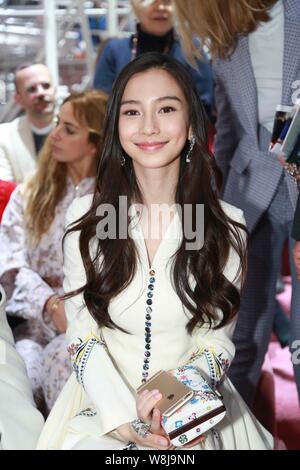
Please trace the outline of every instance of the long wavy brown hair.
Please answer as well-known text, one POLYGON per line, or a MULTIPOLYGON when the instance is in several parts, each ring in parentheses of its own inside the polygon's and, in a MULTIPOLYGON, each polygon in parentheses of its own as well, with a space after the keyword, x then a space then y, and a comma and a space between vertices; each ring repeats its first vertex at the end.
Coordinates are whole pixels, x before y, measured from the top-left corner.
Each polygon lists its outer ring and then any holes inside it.
MULTIPOLYGON (((240 257, 240 271, 237 275, 244 275, 246 263, 245 254, 245 241, 241 235, 246 227, 229 219, 222 209, 216 188, 216 177, 220 174, 208 148, 207 124, 204 109, 199 99, 196 88, 184 66, 168 56, 152 52, 140 56, 125 67, 116 80, 109 102, 104 133, 105 137, 99 166, 95 192, 90 210, 72 225, 66 235, 74 231, 80 231, 79 244, 87 281, 80 289, 66 294, 65 299, 82 292, 87 308, 99 326, 116 327, 109 315, 108 310, 111 300, 123 291, 130 283, 135 275, 138 257, 134 241, 129 234, 126 239, 96 239, 96 225, 104 218, 96 215, 98 207, 104 204, 110 204, 115 208, 117 224, 120 215, 119 196, 126 196, 128 205, 143 201, 130 157, 127 154, 125 167, 119 164, 124 151, 121 146, 118 133, 118 126, 121 100, 127 83, 136 74, 145 72, 150 69, 164 70, 174 78, 182 90, 189 108, 189 118, 196 140, 189 165, 185 161, 187 143, 182 151, 179 177, 176 190, 176 202, 183 210, 184 204, 190 204, 193 209, 193 226, 195 228, 196 204, 205 204, 205 243, 201 250, 187 251, 186 246, 187 239, 184 235, 182 242, 172 261, 173 285, 182 303, 192 315, 186 328, 191 333, 196 326, 208 321, 215 327, 222 327, 238 312, 240 301, 239 291, 223 274, 231 247, 240 257), (216 309, 222 310, 223 316, 222 322, 216 322, 216 309), (191 273, 196 282, 193 290, 188 280, 191 273), (95 243, 96 250, 91 255, 90 242, 95 243)), ((130 222, 130 218, 127 213, 127 228, 130 222)))
POLYGON ((246 35, 254 31, 260 23, 268 21, 270 18, 268 11, 278 0, 174 0, 175 12, 178 22, 178 29, 181 37, 184 50, 188 57, 192 60, 195 56, 199 55, 199 49, 193 37, 194 34, 200 39, 202 44, 206 44, 210 50, 213 58, 224 58, 233 52, 237 42, 238 34, 246 35))
MULTIPOLYGON (((28 236, 30 241, 34 244, 38 243, 44 233, 46 233, 55 215, 55 210, 57 205, 64 195, 66 188, 67 167, 66 163, 55 161, 51 156, 51 148, 49 136, 39 154, 37 171, 27 182, 24 189, 26 197, 25 219, 28 236)), ((63 104, 68 102, 72 104, 73 111, 75 118, 81 126, 85 127, 89 132, 88 140, 96 147, 98 157, 101 153, 103 140, 103 125, 108 95, 99 91, 87 91, 80 93, 72 94, 64 100, 63 104)), ((97 164, 95 161, 95 175, 97 164)))

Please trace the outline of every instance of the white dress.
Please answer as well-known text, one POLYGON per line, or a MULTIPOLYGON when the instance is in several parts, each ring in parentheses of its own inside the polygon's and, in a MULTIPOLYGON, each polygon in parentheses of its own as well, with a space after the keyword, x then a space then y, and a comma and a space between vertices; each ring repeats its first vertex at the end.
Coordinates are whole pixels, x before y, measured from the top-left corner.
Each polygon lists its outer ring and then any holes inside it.
MULTIPOLYGON (((197 364, 203 374, 210 378, 210 372, 204 351, 210 351, 219 367, 218 381, 227 411, 226 416, 213 432, 208 433, 204 444, 196 448, 215 449, 273 449, 273 437, 260 425, 226 376, 226 372, 232 360, 235 350, 232 339, 235 321, 217 330, 209 330, 205 327, 197 328, 191 337, 185 330, 189 317, 171 283, 171 267, 170 258, 179 246, 182 235, 179 215, 175 214, 159 247, 150 268, 142 230, 136 215, 131 226, 131 235, 135 240, 139 257, 136 275, 129 286, 110 303, 109 312, 112 320, 131 334, 115 329, 102 328, 102 334, 83 303, 82 294, 72 298, 64 303, 68 320, 67 341, 73 346, 84 345, 85 357, 75 364, 80 368, 70 378, 61 393, 48 418, 38 444, 38 449, 123 449, 126 444, 117 440, 113 431, 119 426, 136 418, 136 397, 135 390, 141 383, 145 350, 145 317, 150 283, 154 284, 151 309, 151 354, 149 365, 149 377, 161 369, 168 370, 187 364, 197 351, 199 358, 197 364), (103 335, 108 351, 96 340, 103 335)), ((64 288, 67 292, 85 284, 85 274, 78 246, 79 232, 74 232, 66 238, 64 258, 64 288)), ((71 223, 88 210, 91 204, 91 196, 86 196, 75 200, 68 210, 67 223, 71 223)), ((239 268, 239 258, 232 249, 224 274, 239 287, 239 279, 235 279, 239 268)), ((242 211, 222 202, 225 211, 233 219, 244 223, 242 211)))

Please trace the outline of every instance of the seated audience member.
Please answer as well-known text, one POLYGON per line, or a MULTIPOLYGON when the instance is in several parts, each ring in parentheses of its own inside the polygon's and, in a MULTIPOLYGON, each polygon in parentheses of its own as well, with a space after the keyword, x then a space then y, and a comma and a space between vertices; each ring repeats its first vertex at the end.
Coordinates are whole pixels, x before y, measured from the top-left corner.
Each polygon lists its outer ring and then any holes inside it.
POLYGON ((205 113, 195 86, 185 68, 177 61, 166 55, 150 52, 140 56, 125 67, 118 77, 109 100, 103 147, 94 194, 76 199, 69 208, 66 221, 70 224, 64 240, 65 306, 68 323, 67 339, 74 371, 52 409, 39 440, 38 449, 117 449, 134 447, 168 450, 172 445, 161 424, 161 414, 156 405, 163 397, 158 389, 137 394, 136 389, 159 370, 169 371, 180 367, 181 380, 189 382, 185 372, 191 369, 207 378, 212 387, 222 394, 226 411, 225 418, 202 436, 191 442, 192 449, 273 449, 273 438, 253 416, 226 375, 234 354, 232 338, 240 303, 240 288, 245 275, 245 229, 242 211, 219 200, 216 184, 217 166, 209 151, 205 113), (203 239, 199 229, 191 235, 191 228, 203 226, 203 239), (205 227, 198 206, 204 207, 205 227), (113 208, 111 221, 107 217, 108 208, 113 208), (116 231, 114 220, 123 222, 116 231))
POLYGON ((0 284, 0 437, 0 450, 27 450, 34 449, 41 431, 44 423, 43 418, 39 411, 35 407, 32 393, 25 366, 23 361, 16 351, 12 333, 7 322, 5 311, 5 293, 0 284))
POLYGON ((212 116, 214 99, 213 82, 211 67, 209 61, 199 60, 196 61, 196 68, 193 68, 187 61, 182 51, 180 43, 176 36, 173 25, 172 10, 171 0, 132 0, 133 10, 137 18, 137 25, 135 34, 128 38, 115 38, 108 41, 101 53, 96 66, 94 81, 94 87, 110 93, 114 82, 123 67, 140 54, 151 51, 166 53, 183 63, 196 84, 199 95, 204 105, 209 116, 212 116))
POLYGON ((8 297, 6 308, 7 314, 28 320, 14 329, 17 349, 25 361, 37 402, 42 406, 44 398, 49 409, 70 373, 69 364, 64 346, 60 351, 60 346, 64 341, 64 336, 55 337, 66 331, 64 304, 59 298, 62 293, 63 272, 62 241, 66 210, 75 197, 83 196, 93 192, 97 165, 102 146, 102 128, 106 105, 106 95, 99 91, 88 91, 67 98, 61 108, 57 120, 57 127, 51 132, 39 157, 37 171, 31 178, 15 189, 5 210, 0 228, 0 279, 8 297))
POLYGON ((0 179, 21 182, 35 171, 37 163, 37 156, 47 136, 53 128, 53 123, 55 99, 55 92, 48 68, 42 64, 29 64, 18 67, 15 76, 15 82, 16 92, 15 99, 17 104, 21 106, 24 111, 24 115, 15 119, 11 122, 5 123, 0 125, 0 179))

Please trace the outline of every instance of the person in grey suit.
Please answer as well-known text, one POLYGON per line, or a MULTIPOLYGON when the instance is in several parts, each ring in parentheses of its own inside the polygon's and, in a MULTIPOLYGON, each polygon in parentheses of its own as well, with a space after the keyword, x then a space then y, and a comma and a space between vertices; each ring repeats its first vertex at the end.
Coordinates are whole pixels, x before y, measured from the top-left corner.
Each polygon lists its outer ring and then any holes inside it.
MULTIPOLYGON (((208 38, 214 61, 214 71, 216 84, 217 128, 215 151, 217 162, 223 173, 223 200, 241 208, 244 212, 250 236, 249 241, 248 273, 242 298, 241 307, 234 337, 236 354, 229 373, 231 379, 248 404, 252 405, 264 358, 271 335, 275 305, 276 281, 280 267, 280 262, 284 240, 288 237, 291 254, 294 242, 290 235, 297 196, 297 189, 291 178, 286 174, 274 155, 268 152, 276 105, 292 105, 297 97, 297 81, 300 77, 300 0, 247 0, 242 2, 207 0, 199 2, 175 0, 175 2, 186 49, 193 53, 192 33, 196 33, 201 39, 208 38)), ((291 332, 290 347, 292 354, 300 336, 300 286, 294 267, 291 265, 292 275, 291 332)), ((293 363, 299 397, 300 393, 300 365, 293 363)))
POLYGON ((55 98, 55 90, 48 68, 42 64, 24 64, 17 69, 15 75, 15 84, 16 88, 15 101, 24 110, 24 115, 15 119, 12 122, 0 124, 0 180, 22 182, 35 171, 37 162, 37 155, 43 144, 45 139, 52 129, 53 125, 55 98))

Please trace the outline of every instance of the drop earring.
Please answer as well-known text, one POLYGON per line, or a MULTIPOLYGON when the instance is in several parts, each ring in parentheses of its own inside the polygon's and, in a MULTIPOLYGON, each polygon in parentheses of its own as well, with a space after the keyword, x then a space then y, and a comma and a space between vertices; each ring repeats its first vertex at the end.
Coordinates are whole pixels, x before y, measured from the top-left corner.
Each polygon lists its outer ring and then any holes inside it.
POLYGON ((186 163, 190 163, 191 162, 190 158, 189 158, 193 150, 196 140, 194 135, 193 134, 189 140, 189 148, 186 155, 186 163))
POLYGON ((125 166, 126 160, 123 154, 122 155, 120 158, 120 163, 122 167, 125 166))

